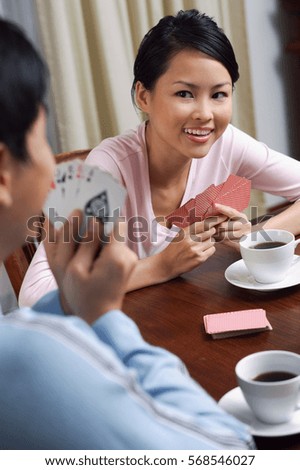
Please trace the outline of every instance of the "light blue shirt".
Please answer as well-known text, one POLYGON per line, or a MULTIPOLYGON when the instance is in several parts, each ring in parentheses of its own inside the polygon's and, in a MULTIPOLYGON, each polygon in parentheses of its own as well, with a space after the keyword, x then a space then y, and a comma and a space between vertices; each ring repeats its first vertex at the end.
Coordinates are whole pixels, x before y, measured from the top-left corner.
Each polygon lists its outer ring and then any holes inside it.
POLYGON ((63 314, 56 291, 50 293, 38 302, 33 309, 23 308, 0 318, 0 449, 120 449, 245 449, 254 447, 252 438, 247 427, 221 410, 213 399, 188 375, 185 367, 177 357, 161 348, 151 346, 143 340, 135 323, 120 311, 111 311, 100 317, 91 327, 81 319, 63 314))

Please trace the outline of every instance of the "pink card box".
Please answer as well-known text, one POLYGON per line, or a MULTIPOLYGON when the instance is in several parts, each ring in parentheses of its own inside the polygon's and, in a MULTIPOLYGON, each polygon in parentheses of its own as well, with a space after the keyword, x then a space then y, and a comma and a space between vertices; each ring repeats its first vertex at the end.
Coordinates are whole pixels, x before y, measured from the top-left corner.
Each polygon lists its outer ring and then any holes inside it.
POLYGON ((213 339, 222 338, 260 332, 261 331, 272 330, 272 326, 267 319, 265 310, 261 309, 252 309, 248 310, 244 310, 205 315, 203 318, 206 333, 211 334, 213 339))

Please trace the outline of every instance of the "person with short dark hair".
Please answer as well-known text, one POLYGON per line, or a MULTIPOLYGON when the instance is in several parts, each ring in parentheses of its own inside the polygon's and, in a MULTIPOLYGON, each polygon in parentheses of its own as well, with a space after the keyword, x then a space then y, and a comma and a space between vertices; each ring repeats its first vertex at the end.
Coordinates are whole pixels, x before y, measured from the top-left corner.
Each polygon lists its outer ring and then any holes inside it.
MULTIPOLYGON (((216 242, 224 242, 238 249, 238 241, 245 233, 262 227, 257 225, 252 227, 245 214, 225 205, 215 205, 219 215, 204 222, 200 220, 190 226, 183 229, 171 225, 165 217, 213 184, 217 186, 223 183, 231 173, 251 180, 253 188, 284 197, 291 202, 297 201, 283 212, 264 222, 265 228, 284 228, 296 234, 300 234, 300 162, 273 150, 230 124, 232 113, 232 99, 235 84, 239 77, 239 71, 232 45, 223 31, 212 18, 194 9, 163 17, 145 36, 140 45, 134 65, 134 78, 132 88, 132 97, 138 109, 146 115, 146 120, 135 129, 125 134, 103 140, 88 156, 86 161, 107 171, 127 187, 128 197, 122 212, 128 227, 127 244, 140 258, 126 287, 131 290, 167 281, 199 266, 215 254, 216 242)), ((55 286, 55 280, 51 275, 42 243, 24 280, 19 299, 22 305, 31 305, 39 296, 55 286)))
MULTIPOLYGON (((74 212, 61 230, 53 233, 54 227, 47 223, 51 237, 44 243, 59 289, 43 297, 33 308, 20 309, 0 318, 0 449, 245 449, 254 447, 249 428, 221 410, 213 399, 195 382, 190 378, 180 360, 165 350, 150 345, 143 340, 136 325, 120 310, 128 279, 137 261, 135 253, 113 237, 105 246, 101 246, 99 228, 96 220, 89 226, 87 235, 91 241, 80 244, 75 242, 76 229, 72 217, 82 217, 82 213, 74 212), (71 236, 68 244, 64 238, 67 232, 71 236)), ((0 139, 0 261, 4 260, 14 250, 23 243, 27 232, 27 220, 41 211, 54 175, 54 159, 46 138, 46 117, 44 101, 47 75, 46 67, 37 52, 18 27, 7 21, 0 19, 0 139)))

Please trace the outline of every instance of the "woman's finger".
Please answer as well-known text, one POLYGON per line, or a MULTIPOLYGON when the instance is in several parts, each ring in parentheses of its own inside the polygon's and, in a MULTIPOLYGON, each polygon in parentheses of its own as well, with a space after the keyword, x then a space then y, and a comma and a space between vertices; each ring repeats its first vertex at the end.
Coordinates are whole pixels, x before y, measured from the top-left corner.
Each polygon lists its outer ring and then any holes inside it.
POLYGON ((229 219, 239 217, 243 218, 247 217, 241 212, 229 206, 224 205, 216 203, 217 204, 214 204, 216 210, 217 210, 222 214, 226 215, 229 219))

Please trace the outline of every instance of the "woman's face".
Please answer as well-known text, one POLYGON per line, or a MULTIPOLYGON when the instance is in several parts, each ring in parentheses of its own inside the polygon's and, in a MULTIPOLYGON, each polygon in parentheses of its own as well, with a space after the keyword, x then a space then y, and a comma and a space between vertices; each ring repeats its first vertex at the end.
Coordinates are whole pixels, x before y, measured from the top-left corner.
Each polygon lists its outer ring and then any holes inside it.
POLYGON ((173 57, 166 72, 159 77, 152 91, 146 90, 139 81, 136 90, 136 97, 139 107, 148 114, 147 141, 150 151, 157 149, 163 154, 181 158, 201 158, 207 155, 211 147, 222 134, 230 122, 232 114, 232 81, 228 71, 221 63, 207 55, 195 50, 183 50, 173 57))

